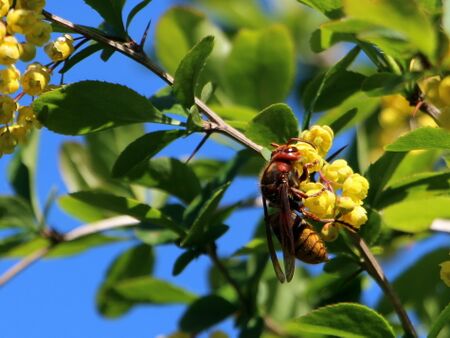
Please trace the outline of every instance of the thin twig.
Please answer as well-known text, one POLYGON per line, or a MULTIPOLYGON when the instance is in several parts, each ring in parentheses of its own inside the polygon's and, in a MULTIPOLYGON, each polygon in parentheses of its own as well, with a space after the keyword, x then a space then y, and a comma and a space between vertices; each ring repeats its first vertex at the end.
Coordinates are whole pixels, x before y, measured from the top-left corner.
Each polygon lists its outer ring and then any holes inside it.
MULTIPOLYGON (((151 61, 142 50, 133 48, 136 43, 124 42, 118 42, 95 31, 75 24, 67 20, 57 16, 44 10, 43 14, 45 18, 84 36, 103 44, 107 45, 119 52, 133 59, 151 71, 169 85, 173 85, 174 79, 171 75, 164 71, 151 61)), ((262 147, 249 139, 239 131, 225 123, 223 119, 213 111, 202 101, 198 98, 195 98, 195 103, 203 114, 212 122, 217 123, 216 131, 223 134, 227 135, 245 146, 261 153, 262 147)))
POLYGON ((397 294, 385 275, 382 268, 372 253, 364 240, 355 232, 346 228, 348 233, 363 257, 363 262, 367 271, 375 280, 382 289, 392 304, 401 322, 403 329, 410 337, 417 337, 417 334, 397 294))
POLYGON ((0 278, 0 287, 5 285, 9 281, 21 272, 30 266, 38 260, 43 257, 52 249, 52 245, 48 246, 40 249, 32 253, 24 258, 14 265, 3 274, 0 278))
MULTIPOLYGON (((52 241, 49 245, 34 252, 24 258, 17 263, 0 276, 0 287, 4 285, 21 272, 38 260, 42 258, 53 249, 61 243, 69 242, 92 234, 124 227, 134 226, 140 223, 136 218, 124 215, 106 219, 101 221, 82 225, 63 235, 59 235, 58 241, 52 241)), ((50 232, 42 232, 43 235, 47 234, 47 238, 51 239, 53 232, 49 231, 50 232)))
POLYGON ((217 252, 215 244, 213 244, 208 247, 208 255, 227 281, 235 290, 241 303, 246 311, 249 311, 247 298, 244 294, 240 286, 237 282, 229 273, 228 269, 224 266, 222 262, 219 258, 217 254, 217 252))

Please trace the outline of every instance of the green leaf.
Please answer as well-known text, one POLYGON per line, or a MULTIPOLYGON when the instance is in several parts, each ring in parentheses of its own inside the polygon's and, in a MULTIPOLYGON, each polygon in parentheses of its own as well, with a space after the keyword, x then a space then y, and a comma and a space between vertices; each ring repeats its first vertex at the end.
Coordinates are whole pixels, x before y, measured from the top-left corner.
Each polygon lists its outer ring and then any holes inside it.
POLYGON ((215 225, 212 216, 220 202, 224 194, 230 183, 227 183, 222 186, 218 188, 211 194, 209 199, 204 203, 198 213, 197 217, 193 222, 186 236, 180 244, 184 247, 188 247, 194 245, 204 244, 210 239, 205 236, 210 228, 215 225))
POLYGON ((221 47, 214 50, 209 59, 208 64, 203 73, 208 74, 208 82, 212 78, 218 78, 218 69, 223 68, 223 59, 228 54, 229 48, 229 41, 221 29, 214 25, 199 11, 183 6, 180 6, 172 8, 162 15, 156 27, 155 36, 155 50, 157 58, 163 66, 169 73, 174 74, 181 61, 192 47, 199 41, 206 36, 212 35, 217 45, 221 47))
POLYGON ((122 16, 122 10, 126 0, 84 0, 86 3, 99 13, 106 22, 113 27, 114 31, 121 37, 126 37, 122 16))
POLYGON ((440 314, 436 319, 427 337, 428 338, 434 338, 438 337, 439 332, 443 329, 442 328, 450 323, 450 303, 449 303, 440 314))
POLYGON ((145 166, 148 161, 151 158, 173 141, 185 134, 185 130, 164 130, 146 134, 140 137, 128 145, 125 149, 119 156, 116 161, 112 170, 112 175, 115 177, 121 177, 125 176, 136 168, 145 166))
POLYGON ((121 297, 113 288, 118 282, 125 280, 147 275, 152 272, 154 263, 154 257, 152 248, 147 245, 141 244, 125 251, 116 258, 109 267, 104 280, 97 292, 96 302, 99 312, 106 317, 118 317, 128 312, 134 303, 121 297))
POLYGON ((367 95, 372 96, 381 96, 399 93, 401 93, 404 88, 404 83, 405 79, 401 76, 391 73, 386 72, 382 72, 373 75, 367 78, 362 85, 362 89, 367 95))
POLYGON ((403 159, 406 153, 395 153, 387 152, 375 162, 371 164, 366 174, 365 175, 368 180, 370 185, 368 195, 365 201, 367 203, 370 205, 375 205, 379 198, 379 196, 399 165, 403 159))
POLYGON ((295 73, 294 52, 294 44, 287 28, 281 25, 274 25, 260 30, 241 30, 237 35, 234 41, 232 50, 224 64, 224 87, 227 94, 235 104, 261 109, 271 104, 284 101, 289 93, 293 82, 295 73))
POLYGON ((199 77, 207 58, 213 49, 214 43, 214 36, 208 36, 204 38, 191 49, 181 61, 175 73, 174 80, 174 92, 178 100, 182 103, 184 107, 189 108, 194 104, 195 95, 199 77))
POLYGON ((36 221, 34 217, 33 212, 30 207, 26 200, 20 197, 8 196, 0 196, 0 229, 13 227, 34 228, 36 225, 36 221))
POLYGON ((131 23, 134 17, 152 1, 153 0, 142 0, 144 1, 140 1, 130 12, 127 17, 126 24, 126 30, 128 31, 129 26, 131 23))
POLYGON ((62 134, 75 135, 86 134, 123 125, 143 122, 172 123, 171 119, 166 117, 156 110, 147 98, 124 86, 100 81, 81 81, 46 93, 38 97, 33 103, 33 107, 36 112, 41 123, 49 129, 62 134))
POLYGON ((195 295, 181 288, 164 281, 147 276, 140 277, 122 280, 114 285, 113 290, 126 300, 136 303, 157 304, 166 304, 189 303, 193 301, 196 297, 195 295))
POLYGON ((133 183, 142 185, 149 188, 156 188, 167 192, 179 198, 183 201, 187 203, 191 202, 200 192, 201 190, 200 182, 190 167, 184 163, 174 158, 157 158, 148 162, 148 163, 145 167, 143 166, 130 173, 128 177, 133 183))
POLYGON ((423 127, 414 130, 400 137, 393 143, 387 146, 385 150, 392 152, 404 152, 413 150, 426 149, 439 149, 450 150, 450 132, 444 129, 440 128, 427 127, 423 127))
MULTIPOLYGON (((184 235, 184 230, 159 210, 135 200, 128 198, 97 191, 80 191, 64 197, 60 200, 60 203, 65 209, 70 208, 73 201, 85 204, 88 209, 93 208, 102 209, 109 212, 113 215, 123 214, 131 216, 143 221, 163 227, 165 227, 180 235, 184 235)), ((76 207, 80 205, 79 203, 75 203, 76 207)))
POLYGON ((319 53, 327 49, 340 42, 347 41, 354 41, 355 39, 354 34, 336 32, 330 31, 325 28, 321 27, 321 28, 314 31, 311 36, 310 40, 310 44, 311 50, 315 53, 319 53))
POLYGON ((368 245, 374 245, 378 239, 380 235, 382 226, 382 215, 375 209, 366 207, 368 214, 368 219, 367 223, 362 226, 359 232, 360 236, 365 240, 368 245))
POLYGON ((450 210, 448 207, 450 204, 450 196, 448 193, 444 196, 438 196, 407 199, 395 204, 393 204, 383 209, 383 218, 385 225, 392 229, 412 233, 422 232, 429 229, 433 220, 437 218, 450 218, 450 210))
POLYGON ((99 246, 110 244, 128 239, 125 237, 117 237, 107 236, 100 234, 93 234, 88 236, 84 236, 78 239, 72 241, 64 242, 59 244, 53 249, 49 253, 46 257, 53 258, 65 257, 79 254, 99 246))
POLYGON ((222 321, 237 311, 236 306, 220 296, 214 295, 208 295, 197 300, 190 305, 179 321, 179 326, 182 331, 196 333, 202 331, 222 321))
POLYGON ((320 97, 325 93, 325 89, 330 87, 334 84, 338 84, 339 77, 352 63, 358 55, 360 50, 359 47, 354 47, 345 57, 324 73, 319 75, 310 82, 306 88, 302 98, 303 98, 304 102, 305 110, 309 112, 314 112, 320 110, 315 105, 321 101, 320 97))
POLYGON ((388 188, 383 191, 375 207, 378 209, 382 209, 394 203, 401 202, 402 200, 420 198, 428 198, 432 199, 437 196, 443 196, 448 195, 448 189, 450 185, 450 172, 446 171, 447 172, 434 172, 418 173, 401 178, 399 180, 393 181, 389 184, 388 188))
POLYGON ((297 0, 297 1, 317 10, 318 11, 322 13, 326 16, 332 19, 336 19, 341 17, 343 16, 342 7, 342 0, 297 0))
POLYGON ((246 135, 255 142, 263 146, 269 147, 272 142, 283 144, 293 137, 298 137, 299 132, 298 129, 298 122, 290 107, 285 104, 280 103, 278 104, 273 104, 262 111, 250 121, 246 130, 246 135))
POLYGON ((39 138, 39 133, 35 131, 31 133, 31 134, 26 143, 20 147, 18 151, 16 151, 12 160, 9 164, 8 171, 8 179, 11 184, 13 189, 17 195, 29 203, 36 217, 40 217, 40 207, 36 193, 35 180, 35 176, 38 152, 39 138))
POLYGON ((77 64, 88 57, 99 51, 103 49, 104 47, 102 44, 95 42, 85 48, 80 50, 73 54, 67 59, 66 59, 62 68, 59 72, 63 74, 65 73, 72 68, 77 64))
POLYGON ((183 252, 177 259, 174 264, 172 272, 172 275, 176 276, 183 272, 186 267, 195 259, 200 255, 196 252, 192 250, 188 250, 188 251, 183 252))
POLYGON ((318 334, 352 338, 361 337, 385 338, 390 337, 395 337, 395 333, 390 325, 381 315, 369 308, 360 304, 346 303, 339 303, 341 304, 332 305, 320 308, 305 315, 288 324, 286 328, 287 332, 293 335, 300 336, 307 334, 318 334))
POLYGON ((347 15, 354 18, 387 28, 399 33, 412 43, 423 53, 433 61, 435 57, 437 39, 437 35, 432 24, 430 19, 422 12, 416 2, 412 1, 405 2, 402 0, 383 0, 375 2, 368 0, 348 0, 344 2, 344 9, 347 15))

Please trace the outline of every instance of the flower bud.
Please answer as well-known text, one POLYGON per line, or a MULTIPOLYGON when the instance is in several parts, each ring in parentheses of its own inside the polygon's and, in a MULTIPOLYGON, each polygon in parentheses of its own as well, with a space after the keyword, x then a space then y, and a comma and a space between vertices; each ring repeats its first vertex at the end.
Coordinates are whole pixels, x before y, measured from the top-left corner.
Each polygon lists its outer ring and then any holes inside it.
POLYGON ((369 187, 369 183, 366 178, 365 178, 359 174, 352 174, 344 181, 342 189, 343 189, 343 196, 350 197, 356 201, 360 201, 364 199, 367 195, 369 187))
POLYGON ((39 122, 36 117, 35 113, 31 106, 23 106, 18 109, 18 113, 17 123, 22 126, 29 128, 33 127, 40 128, 41 126, 39 122))
POLYGON ((4 154, 9 154, 13 153, 17 144, 17 142, 11 133, 8 127, 4 127, 0 129, 0 151, 4 154))
POLYGON ((325 164, 322 169, 322 173, 325 178, 335 187, 339 187, 349 176, 353 174, 353 170, 351 168, 348 164, 346 160, 342 159, 338 159, 329 164, 325 164))
POLYGON ((7 31, 5 24, 1 21, 0 22, 0 41, 1 41, 6 37, 7 31))
POLYGON ((442 102, 447 106, 449 106, 450 104, 450 76, 446 76, 442 81, 440 81, 438 88, 439 97, 442 102))
POLYGON ((38 18, 37 14, 33 11, 24 9, 12 9, 8 14, 6 18, 7 24, 7 29, 9 33, 13 34, 15 33, 26 34, 34 29, 35 26, 38 22, 38 18))
POLYGON ((30 43, 22 43, 21 45, 22 47, 22 51, 20 56, 20 60, 26 62, 28 62, 34 59, 36 54, 36 48, 34 44, 30 43))
POLYGON ((352 198, 343 196, 341 196, 337 198, 336 207, 343 210, 345 212, 349 212, 359 205, 359 203, 355 202, 352 198))
POLYGON ((9 127, 11 134, 18 144, 21 144, 25 142, 27 134, 29 129, 25 126, 19 125, 14 125, 9 127))
POLYGON ((20 57, 22 51, 22 47, 14 36, 6 36, 0 43, 0 64, 7 65, 11 65, 17 62, 20 57))
POLYGON ((57 40, 46 45, 44 49, 47 55, 54 61, 61 61, 66 59, 72 53, 74 49, 73 44, 73 39, 70 35, 66 34, 64 36, 57 38, 57 40))
POLYGON ((8 96, 5 96, 1 95, 0 98, 0 123, 5 124, 10 123, 13 117, 13 113, 17 110, 18 106, 15 100, 8 96))
POLYGON ((336 199, 335 194, 327 190, 322 190, 323 186, 320 188, 318 187, 322 185, 316 183, 317 187, 306 191, 307 194, 312 197, 307 197, 304 201, 304 205, 309 211, 317 216, 317 217, 322 218, 332 217, 334 214, 334 210, 336 199), (316 194, 319 195, 312 196, 316 194))
POLYGON ((38 63, 34 63, 29 65, 26 71, 23 75, 22 80, 22 85, 24 92, 28 94, 33 96, 40 95, 44 90, 48 84, 50 80, 50 76, 49 72, 47 68, 38 63))
POLYGON ((12 4, 12 0, 0 0, 0 15, 1 17, 5 16, 8 12, 12 4))
POLYGON ((326 223, 323 227, 321 231, 321 233, 323 240, 330 242, 335 241, 337 238, 339 234, 339 230, 337 225, 335 223, 329 222, 331 223, 326 223))
POLYGON ((35 25, 33 29, 25 35, 26 40, 30 43, 38 46, 42 46, 50 40, 52 29, 51 25, 46 22, 40 21, 35 24, 35 25))
POLYGON ((0 92, 6 94, 10 94, 18 90, 20 86, 19 80, 20 76, 20 73, 14 65, 10 65, 6 69, 0 70, 0 92))
POLYGON ((324 157, 331 147, 334 135, 332 129, 328 126, 323 126, 313 125, 309 130, 305 130, 301 133, 300 137, 305 140, 313 144, 317 147, 317 150, 320 156, 324 157))
POLYGON ((367 213, 365 209, 361 206, 356 206, 352 211, 341 216, 339 219, 351 225, 356 228, 360 228, 360 226, 366 222, 368 218, 367 217, 367 213))
POLYGON ((295 162, 294 166, 300 176, 303 172, 303 167, 308 164, 308 173, 312 173, 320 170, 323 165, 323 159, 318 153, 316 149, 309 143, 300 141, 292 145, 297 148, 301 156, 299 160, 295 162))
POLYGON ((44 0, 17 0, 16 7, 18 9, 24 9, 29 10, 40 13, 45 6, 46 1, 44 0))
POLYGON ((440 272, 440 277, 445 284, 449 287, 450 287, 450 261, 447 261, 440 264, 441 269, 440 272))

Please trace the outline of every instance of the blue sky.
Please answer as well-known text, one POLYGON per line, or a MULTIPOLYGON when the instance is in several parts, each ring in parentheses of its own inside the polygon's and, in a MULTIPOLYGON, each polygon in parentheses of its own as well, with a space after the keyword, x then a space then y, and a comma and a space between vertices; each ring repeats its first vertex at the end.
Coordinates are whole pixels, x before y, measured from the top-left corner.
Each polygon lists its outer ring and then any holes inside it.
MULTIPOLYGON (((183 310, 183 306, 165 306, 161 307, 143 306, 136 307, 128 314, 116 320, 109 320, 102 317, 96 312, 95 297, 97 288, 101 282, 108 266, 114 257, 134 243, 121 243, 95 249, 80 255, 59 260, 52 259, 38 262, 0 290, 1 338, 110 337, 154 337, 163 333, 167 334, 176 330, 178 319, 183 310)), ((103 63, 97 55, 78 65, 66 75, 65 81, 70 83, 86 79, 96 79, 124 84, 147 96, 164 86, 162 82, 139 65, 116 53, 108 63, 103 63)), ((181 251, 173 246, 159 247, 156 275, 199 294, 207 293, 206 270, 210 262, 205 258, 200 258, 176 278, 171 275, 173 263, 181 251)), ((58 153, 61 142, 71 138, 57 135, 43 129, 38 167, 38 188, 40 199, 44 200, 54 186, 61 195, 66 192, 58 171, 58 153)), ((256 222, 262 211, 258 208, 235 213, 229 220, 230 230, 219 243, 219 254, 230 254, 250 239, 256 222)), ((47 0, 47 10, 75 22, 96 26, 101 19, 80 0, 63 1, 57 0, 47 0)), ((165 0, 153 0, 152 4, 138 16, 131 30, 136 40, 140 39, 143 29, 150 18, 154 21, 174 2, 165 0)), ((257 179, 239 179, 228 191, 226 198, 249 195, 257 190, 257 179)), ((65 215, 55 207, 51 212, 50 223, 64 232, 78 225, 78 221, 65 215)), ((192 137, 185 141, 174 143, 163 154, 182 157, 190 153, 200 138, 192 137)), ((235 152, 231 149, 208 142, 199 155, 229 158, 235 152)), ((0 173, 5 178, 5 169, 10 157, 6 156, 0 160, 0 173)), ((0 194, 11 192, 4 178, 0 183, 0 194)), ((6 269, 14 262, 10 260, 0 260, 0 272, 6 269)), ((232 324, 229 320, 222 328, 233 333, 232 324)), ((128 10, 138 1, 129 1, 128 10)), ((370 303, 373 297, 365 297, 370 303)), ((342 138, 339 143, 345 143, 346 139, 342 138)))

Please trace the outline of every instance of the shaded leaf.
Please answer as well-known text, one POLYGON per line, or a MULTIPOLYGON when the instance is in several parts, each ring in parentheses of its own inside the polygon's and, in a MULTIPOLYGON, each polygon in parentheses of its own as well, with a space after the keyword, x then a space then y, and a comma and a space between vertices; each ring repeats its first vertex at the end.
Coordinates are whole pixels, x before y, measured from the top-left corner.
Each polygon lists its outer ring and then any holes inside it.
POLYGON ((99 13, 106 22, 114 28, 114 31, 122 37, 125 37, 125 31, 123 22, 122 17, 122 10, 126 0, 84 0, 86 3, 99 13))
POLYGON ((149 159, 155 155, 176 139, 187 133, 183 130, 163 130, 146 134, 140 137, 128 145, 120 154, 116 161, 112 170, 113 177, 123 177, 138 167, 142 167, 145 166, 149 159))
POLYGON ((191 304, 181 318, 179 324, 182 331, 189 332, 193 332, 193 333, 202 331, 222 321, 231 315, 237 310, 236 306, 220 296, 214 295, 208 295, 197 300, 191 304))
POLYGON ((36 226, 36 221, 34 217, 33 212, 30 207, 26 200, 20 197, 8 196, 0 196, 0 228, 20 227, 32 229, 36 226))
POLYGON ((200 192, 201 190, 200 182, 190 167, 184 163, 174 158, 157 158, 148 162, 148 164, 137 169, 129 174, 128 178, 134 183, 142 185, 149 188, 155 188, 163 190, 187 203, 191 202, 200 192))
POLYGON ((197 258, 199 254, 194 251, 190 250, 183 252, 177 259, 174 264, 172 272, 172 275, 176 276, 183 272, 184 270, 193 260, 197 258))
POLYGON ((423 127, 414 130, 400 137, 393 143, 387 146, 386 149, 387 151, 396 152, 404 152, 413 150, 426 149, 443 149, 447 150, 450 149, 450 132, 444 129, 440 128, 427 127, 423 127))
POLYGON ((223 75, 225 91, 235 104, 261 109, 271 104, 284 101, 289 93, 295 75, 294 50, 294 44, 287 28, 281 25, 275 25, 259 30, 241 30, 236 37, 231 51, 223 66, 226 70, 223 75))
POLYGON ((214 36, 208 36, 204 38, 191 49, 181 61, 175 73, 173 89, 178 100, 187 108, 191 107, 193 105, 197 86, 200 73, 203 68, 207 58, 213 49, 214 43, 214 36))
POLYGON ((330 18, 335 19, 339 18, 343 16, 342 5, 342 0, 297 0, 297 1, 317 10, 326 16, 330 18))
POLYGON ((433 338, 437 337, 439 333, 446 325, 448 326, 450 322, 450 303, 449 303, 440 314, 436 319, 427 337, 428 338, 433 338))
POLYGON ((404 83, 405 79, 401 76, 396 74, 386 72, 382 72, 369 76, 364 82, 362 86, 362 90, 369 96, 381 96, 399 93, 401 93, 404 88, 404 83))
POLYGON ((246 135, 255 142, 266 147, 270 147, 270 144, 274 142, 276 143, 283 144, 293 137, 298 137, 299 132, 298 129, 298 121, 289 106, 279 103, 281 104, 273 104, 262 111, 250 121, 246 130, 246 135))
POLYGON ((137 5, 135 5, 128 15, 126 21, 126 25, 125 25, 127 32, 129 27, 134 17, 152 1, 153 0, 142 0, 144 1, 140 1, 137 5))
POLYGON ((72 68, 77 64, 88 57, 101 50, 105 47, 99 43, 95 42, 90 45, 80 50, 73 54, 67 59, 65 61, 63 66, 59 72, 63 74, 65 73, 72 68))
POLYGON ((131 301, 134 303, 159 304, 189 303, 197 297, 193 294, 164 280, 159 280, 149 276, 140 277, 123 280, 115 284, 113 289, 122 297, 126 300, 131 301))
POLYGON ((153 271, 154 259, 152 248, 147 245, 143 244, 134 247, 123 252, 113 261, 109 267, 104 280, 97 292, 96 301, 99 312, 106 317, 117 317, 122 315, 127 312, 132 307, 134 303, 121 297, 113 288, 118 282, 129 279, 147 275, 153 271))
POLYGON ((360 304, 346 303, 342 303, 334 305, 326 306, 313 311, 287 324, 287 331, 291 334, 300 336, 311 333, 316 334, 330 335, 342 337, 368 337, 379 338, 395 337, 394 331, 390 325, 381 315, 369 308, 360 304))
POLYGON ((49 129, 62 134, 75 135, 86 134, 123 125, 144 122, 171 123, 171 119, 162 115, 146 98, 126 87, 121 85, 97 81, 82 81, 42 94, 33 103, 33 107, 36 112, 41 123, 49 129))

